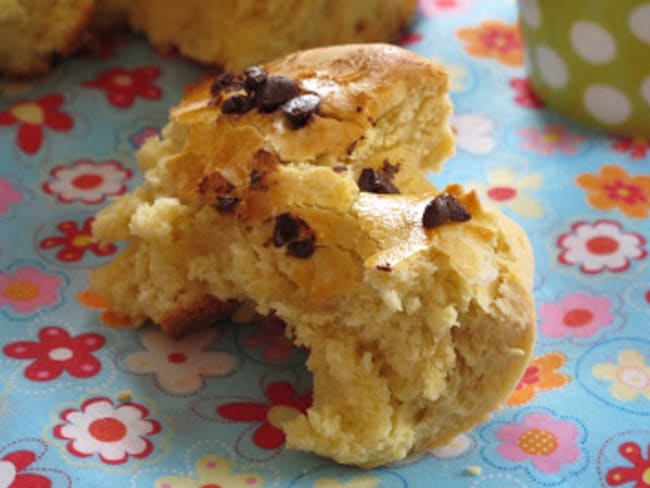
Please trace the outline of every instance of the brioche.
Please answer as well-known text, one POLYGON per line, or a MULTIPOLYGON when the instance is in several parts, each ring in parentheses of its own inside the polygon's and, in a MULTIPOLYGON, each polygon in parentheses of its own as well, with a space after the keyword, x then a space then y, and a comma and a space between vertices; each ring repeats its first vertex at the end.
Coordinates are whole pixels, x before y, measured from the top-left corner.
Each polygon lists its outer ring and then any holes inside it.
POLYGON ((323 45, 358 42, 398 41, 415 13, 416 5, 415 0, 267 0, 263 2, 256 0, 186 0, 182 2, 175 0, 99 0, 110 10, 123 12, 134 30, 145 33, 153 45, 165 50, 175 48, 188 57, 209 64, 218 64, 229 69, 241 69, 251 64, 269 60, 296 50, 323 45))
POLYGON ((230 69, 239 69, 253 63, 269 60, 296 50, 323 45, 357 42, 398 42, 415 13, 416 0, 246 0, 231 1, 221 0, 0 0, 0 74, 16 77, 35 76, 46 72, 54 59, 70 53, 83 42, 91 46, 96 39, 129 26, 135 31, 144 33, 155 46, 165 51, 175 50, 197 61, 230 69))
POLYGON ((52 60, 59 56, 68 54, 76 48, 81 40, 92 15, 95 5, 95 0, 0 0, 0 76, 4 74, 14 77, 26 77, 39 75, 48 71, 52 60))
POLYGON ((336 46, 299 52, 235 76, 226 74, 196 86, 174 110, 160 139, 150 139, 137 155, 146 183, 98 213, 93 230, 97 240, 127 240, 126 249, 111 263, 91 273, 90 285, 119 311, 139 321, 150 318, 173 336, 229 316, 240 302, 252 303, 261 315, 273 313, 286 322, 290 339, 309 350, 307 366, 313 375, 314 401, 306 416, 297 416, 283 424, 288 447, 316 452, 343 463, 371 467, 397 461, 414 452, 441 445, 480 422, 504 402, 521 375, 533 348, 535 321, 532 293, 533 259, 524 231, 502 214, 483 208, 476 195, 455 184, 439 191, 426 179, 426 171, 437 171, 453 150, 447 76, 442 68, 410 52, 387 44, 336 46))

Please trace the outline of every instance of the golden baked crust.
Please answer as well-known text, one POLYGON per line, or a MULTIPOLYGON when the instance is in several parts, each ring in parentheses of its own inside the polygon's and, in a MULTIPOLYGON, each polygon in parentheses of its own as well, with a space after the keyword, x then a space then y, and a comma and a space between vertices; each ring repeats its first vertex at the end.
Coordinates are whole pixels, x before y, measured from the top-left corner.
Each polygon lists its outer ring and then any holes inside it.
POLYGON ((101 37, 130 25, 133 30, 145 33, 154 45, 163 50, 176 49, 186 56, 203 63, 236 69, 301 49, 322 45, 358 42, 397 42, 416 11, 416 0, 267 0, 242 0, 234 1, 216 0, 0 0, 0 75, 22 78, 31 77, 48 72, 53 59, 70 53, 82 44, 92 46, 97 35, 101 37))
POLYGON ((535 319, 532 293, 533 255, 523 230, 503 215, 483 209, 475 194, 453 184, 440 192, 424 177, 427 170, 438 169, 453 150, 448 120, 450 109, 445 70, 418 56, 396 47, 381 44, 341 46, 300 52, 263 66, 270 76, 290 77, 303 95, 318 96, 320 105, 295 127, 284 106, 264 113, 262 91, 255 91, 256 108, 228 114, 237 96, 243 105, 253 98, 231 80, 228 89, 200 83, 174 111, 161 139, 148 141, 138 155, 146 183, 99 213, 93 226, 97 239, 129 241, 126 249, 115 261, 91 275, 91 287, 109 300, 116 309, 139 320, 151 318, 171 334, 180 332, 183 311, 194 310, 206 297, 254 303, 259 314, 274 313, 287 322, 293 342, 310 350, 307 365, 314 375, 314 403, 308 413, 284 424, 288 447, 313 451, 341 462, 370 467, 402 459, 408 454, 441 444, 482 421, 505 400, 525 368, 534 343, 535 319), (462 205, 457 222, 424 225, 431 203, 443 200, 462 205))
POLYGON ((94 10, 96 0, 0 0, 0 76, 5 75, 17 78, 28 78, 48 72, 52 61, 56 56, 69 54, 77 48, 94 10))
POLYGON ((251 64, 269 60, 296 50, 319 46, 358 42, 397 42, 415 13, 417 1, 413 0, 279 0, 183 0, 98 0, 104 10, 125 12, 133 29, 145 33, 152 43, 162 49, 176 48, 183 54, 204 63, 221 65, 229 69, 240 69, 251 64))

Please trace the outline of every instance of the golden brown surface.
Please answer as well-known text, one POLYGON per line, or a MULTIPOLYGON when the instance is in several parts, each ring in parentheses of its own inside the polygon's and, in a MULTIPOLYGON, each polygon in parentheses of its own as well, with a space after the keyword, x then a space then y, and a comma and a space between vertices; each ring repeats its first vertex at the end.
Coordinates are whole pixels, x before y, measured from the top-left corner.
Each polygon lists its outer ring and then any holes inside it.
POLYGON ((42 74, 48 71, 53 58, 71 53, 78 46, 95 7, 95 0, 0 0, 0 76, 7 75, 14 77, 30 77, 42 74))
POLYGON ((280 111, 269 113, 222 114, 223 103, 237 91, 212 99, 207 82, 196 87, 173 112, 161 139, 148 141, 138 155, 146 182, 98 214, 93 231, 100 240, 128 240, 128 248, 109 265, 91 274, 91 286, 119 310, 139 320, 149 317, 173 334, 201 319, 205 296, 254 304, 259 314, 274 313, 287 322, 291 339, 310 350, 307 365, 314 375, 314 404, 307 414, 284 423, 288 447, 313 451, 341 462, 368 467, 394 462, 412 453, 442 444, 487 418, 507 397, 523 371, 533 348, 535 323, 532 289, 533 262, 530 246, 522 230, 503 215, 484 209, 475 195, 454 184, 444 190, 464 204, 472 219, 427 229, 422 226, 423 209, 440 193, 425 177, 426 170, 437 170, 453 150, 446 74, 442 68, 405 50, 381 44, 334 47, 298 53, 265 65, 270 74, 291 76, 305 92, 317 93, 322 99, 318 112, 305 127, 293 130, 280 111), (279 217, 286 212, 302 221, 301 232, 314 237, 313 254, 299 258, 274 241, 279 217), (379 171, 388 164, 399 168, 392 181, 401 194, 378 194, 361 191, 357 182, 364 167, 379 171), (218 210, 219 197, 238 200, 230 212, 218 210))
POLYGON ((98 0, 108 8, 124 12, 134 30, 144 32, 152 43, 162 49, 176 48, 184 55, 207 64, 218 64, 230 69, 241 69, 249 65, 269 60, 296 50, 325 45, 359 42, 397 42, 415 12, 416 2, 412 0, 260 0, 138 0, 134 1, 116 0, 98 0))
POLYGON ((206 64, 238 69, 304 48, 326 45, 359 42, 398 42, 404 30, 415 14, 417 0, 237 0, 26 0, 0 0, 0 74, 16 77, 28 77, 46 73, 54 58, 69 54, 83 42, 93 43, 96 34, 105 35, 129 25, 133 30, 144 33, 155 46, 166 51, 174 49, 195 60, 206 64))

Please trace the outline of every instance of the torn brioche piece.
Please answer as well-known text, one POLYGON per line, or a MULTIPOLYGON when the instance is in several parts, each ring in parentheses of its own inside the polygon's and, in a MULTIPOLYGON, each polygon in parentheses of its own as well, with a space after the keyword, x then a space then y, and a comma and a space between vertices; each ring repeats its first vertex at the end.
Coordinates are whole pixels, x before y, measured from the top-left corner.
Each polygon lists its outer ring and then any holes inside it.
POLYGON ((54 58, 72 53, 80 44, 95 7, 95 0, 0 0, 0 76, 5 75, 16 78, 27 78, 47 73, 54 58))
POLYGON ((506 399, 524 370, 534 344, 535 318, 532 294, 533 256, 525 233, 505 215, 484 209, 475 195, 454 184, 439 192, 424 176, 428 170, 437 170, 453 150, 446 74, 442 68, 404 49, 380 44, 339 46, 299 52, 263 66, 248 68, 242 76, 226 74, 197 86, 173 112, 161 139, 148 140, 138 155, 146 183, 98 213, 94 226, 95 237, 103 241, 127 240, 127 247, 113 262, 91 274, 91 286, 118 310, 138 320, 151 319, 174 336, 230 315, 239 303, 253 304, 259 314, 274 313, 288 324, 288 334, 296 344, 310 349, 307 367, 313 373, 314 401, 307 413, 283 423, 288 447, 312 451, 344 463, 371 467, 399 460, 410 454, 443 444, 482 421, 506 399))

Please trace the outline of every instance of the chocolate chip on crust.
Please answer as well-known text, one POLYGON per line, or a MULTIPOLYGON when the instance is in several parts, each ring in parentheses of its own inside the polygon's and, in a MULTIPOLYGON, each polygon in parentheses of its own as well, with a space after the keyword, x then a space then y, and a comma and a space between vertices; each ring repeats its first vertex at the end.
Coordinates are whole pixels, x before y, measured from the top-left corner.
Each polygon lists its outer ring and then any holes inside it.
POLYGON ((242 114, 247 112, 255 108, 255 102, 252 98, 245 95, 234 95, 225 100, 222 105, 221 111, 226 114, 242 114))
POLYGON ((260 112, 272 112, 289 100, 295 97, 299 94, 300 90, 294 80, 284 76, 269 76, 264 84, 260 86, 256 93, 256 101, 260 112))
POLYGON ((252 93, 257 92, 260 87, 267 82, 268 73, 264 69, 258 66, 252 66, 244 70, 244 85, 247 92, 252 93))
POLYGON ((315 249, 314 242, 314 236, 309 237, 301 240, 290 242, 287 246, 287 254, 293 257, 304 259, 311 257, 314 253, 315 249))
POLYGON ((241 87, 242 83, 233 73, 227 72, 219 75, 214 81, 211 86, 210 90, 212 95, 215 96, 219 95, 221 92, 232 87, 233 85, 241 87))
POLYGON ((384 170, 376 170, 372 168, 363 168, 357 183, 361 191, 379 194, 398 194, 399 192, 398 188, 392 183, 392 173, 384 170))
POLYGON ((386 174, 392 178, 393 176, 399 172, 400 167, 399 163, 396 165, 391 164, 389 160, 388 159, 384 159, 382 169, 386 174))
POLYGON ((321 101, 320 96, 313 94, 302 94, 291 99, 283 105, 282 110, 288 122, 293 129, 298 129, 303 127, 310 121, 312 117, 317 111, 321 101))
POLYGON ((434 198, 425 208, 422 218, 422 223, 425 228, 433 228, 449 222, 462 222, 471 219, 471 215, 463 205, 458 200, 455 196, 448 194, 441 194, 434 198))
POLYGON ((276 216, 275 221, 275 225, 273 233, 273 242, 276 247, 280 247, 298 238, 301 224, 305 224, 303 220, 287 212, 276 216))
POLYGON ((224 213, 232 213, 237 205, 242 199, 232 196, 217 196, 216 208, 219 212, 224 213))

